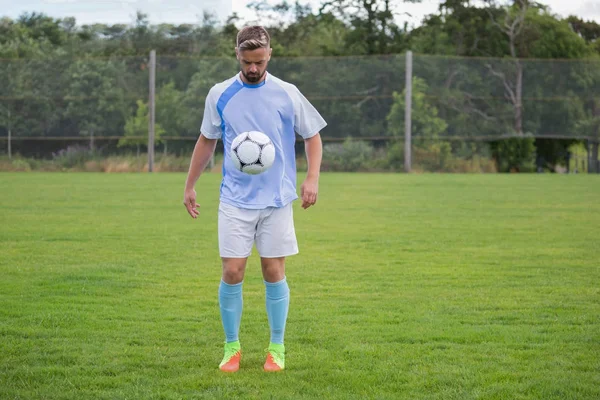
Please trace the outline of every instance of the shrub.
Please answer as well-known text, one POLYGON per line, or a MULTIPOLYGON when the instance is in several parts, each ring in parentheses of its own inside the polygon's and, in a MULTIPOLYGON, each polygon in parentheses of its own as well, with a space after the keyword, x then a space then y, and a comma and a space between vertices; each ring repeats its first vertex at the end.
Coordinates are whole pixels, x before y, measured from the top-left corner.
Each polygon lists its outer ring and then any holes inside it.
MULTIPOLYGON (((494 160, 488 156, 486 149, 472 149, 468 150, 462 147, 453 150, 449 142, 431 142, 426 145, 413 146, 412 151, 412 170, 415 172, 460 172, 464 173, 473 172, 477 173, 486 172, 496 172, 496 168, 494 160), (479 155, 476 151, 483 153, 479 155)), ((401 172, 404 168, 404 142, 398 141, 388 147, 387 161, 389 169, 401 172)))
POLYGON ((79 145, 73 145, 59 151, 53 154, 53 159, 55 163, 64 168, 70 169, 71 168, 78 167, 83 168, 86 162, 90 161, 94 158, 94 154, 88 147, 79 145))
POLYGON ((322 169, 325 171, 351 171, 368 170, 374 166, 375 151, 371 144, 364 141, 359 141, 348 138, 342 143, 326 144, 323 148, 323 154, 322 169))
POLYGON ((522 137, 517 138, 511 138, 492 143, 492 151, 493 155, 496 160, 497 168, 499 172, 531 172, 535 171, 535 158, 536 154, 535 139, 531 137, 522 137))

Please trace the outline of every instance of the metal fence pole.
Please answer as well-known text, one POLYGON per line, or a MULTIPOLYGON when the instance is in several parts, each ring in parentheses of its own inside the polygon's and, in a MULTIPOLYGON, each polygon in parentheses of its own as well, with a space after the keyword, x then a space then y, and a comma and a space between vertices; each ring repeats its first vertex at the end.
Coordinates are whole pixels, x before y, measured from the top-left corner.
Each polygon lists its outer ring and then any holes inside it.
POLYGON ((9 108, 8 113, 8 155, 9 159, 12 159, 12 135, 11 116, 11 112, 9 108))
POLYGON ((600 174, 600 162, 598 159, 598 145, 600 144, 597 140, 592 143, 592 160, 594 163, 594 172, 598 174, 600 174))
POLYGON ((411 156, 411 125, 412 95, 412 51, 407 51, 406 56, 406 61, 405 106, 405 136, 404 159, 404 167, 406 173, 411 172, 411 167, 412 163, 411 156))
POLYGON ((588 173, 592 173, 594 164, 592 156, 592 142, 589 138, 586 142, 587 142, 587 171, 588 173))
POLYGON ((149 78, 149 113, 148 117, 149 121, 148 142, 148 172, 153 172, 154 160, 155 125, 155 86, 156 64, 156 53, 154 49, 150 53, 149 78))

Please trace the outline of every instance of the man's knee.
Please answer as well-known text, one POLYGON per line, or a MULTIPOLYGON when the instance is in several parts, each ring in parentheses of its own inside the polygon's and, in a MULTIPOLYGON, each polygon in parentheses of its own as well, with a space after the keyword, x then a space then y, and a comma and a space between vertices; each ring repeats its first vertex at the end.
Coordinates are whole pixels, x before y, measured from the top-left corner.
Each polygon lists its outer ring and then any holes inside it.
POLYGON ((222 258, 223 274, 222 278, 225 283, 230 284, 235 284, 239 283, 243 281, 246 263, 248 259, 242 258, 222 258))
POLYGON ((261 258, 261 263, 263 275, 264 280, 268 282, 277 282, 281 280, 285 277, 285 257, 278 258, 261 258))

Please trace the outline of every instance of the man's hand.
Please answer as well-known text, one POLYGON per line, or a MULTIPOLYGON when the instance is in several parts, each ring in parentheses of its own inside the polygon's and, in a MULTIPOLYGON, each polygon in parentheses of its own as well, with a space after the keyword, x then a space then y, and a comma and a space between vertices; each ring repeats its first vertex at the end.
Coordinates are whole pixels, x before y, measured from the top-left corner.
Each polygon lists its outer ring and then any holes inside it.
POLYGON ((196 202, 196 191, 193 189, 186 189, 184 195, 184 205, 192 218, 196 219, 199 214, 199 211, 197 210, 200 206, 196 202))
POLYGON ((302 208, 306 209, 315 204, 317 200, 318 190, 318 179, 311 179, 307 178, 303 183, 301 187, 302 208))

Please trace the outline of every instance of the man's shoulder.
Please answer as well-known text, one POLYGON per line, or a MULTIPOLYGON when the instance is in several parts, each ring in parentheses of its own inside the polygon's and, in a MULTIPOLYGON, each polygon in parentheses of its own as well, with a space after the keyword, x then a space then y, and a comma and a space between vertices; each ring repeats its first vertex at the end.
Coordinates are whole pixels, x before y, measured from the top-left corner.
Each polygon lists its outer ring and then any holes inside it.
POLYGON ((289 93, 298 91, 298 88, 293 84, 285 81, 273 75, 270 75, 269 78, 273 83, 279 86, 285 90, 289 93))
POLYGON ((218 83, 214 84, 209 91, 209 96, 213 96, 217 99, 226 90, 233 84, 237 81, 237 73, 236 75, 228 79, 218 83))

